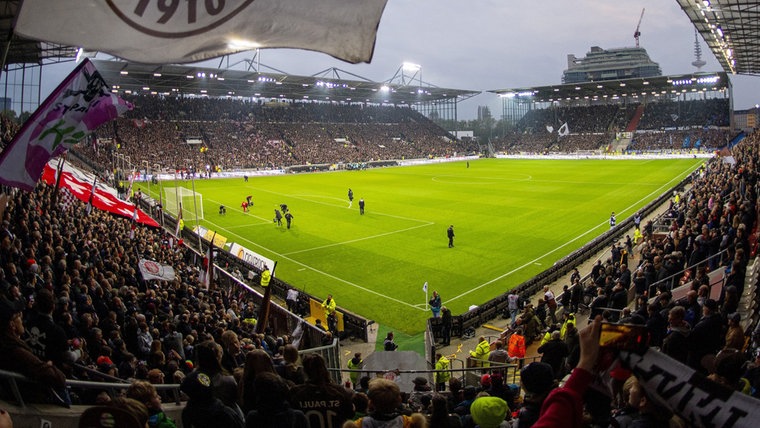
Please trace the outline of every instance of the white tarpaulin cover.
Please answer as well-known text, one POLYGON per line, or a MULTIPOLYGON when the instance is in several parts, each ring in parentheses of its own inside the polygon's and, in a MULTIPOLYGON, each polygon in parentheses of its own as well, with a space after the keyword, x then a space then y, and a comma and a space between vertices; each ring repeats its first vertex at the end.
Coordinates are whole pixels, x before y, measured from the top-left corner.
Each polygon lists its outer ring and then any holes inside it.
POLYGON ((105 52, 135 62, 158 64, 194 62, 227 54, 259 48, 296 48, 323 52, 351 63, 368 62, 372 59, 377 29, 387 0, 25 0, 18 14, 15 30, 17 34, 34 39, 81 47, 88 50, 105 52))

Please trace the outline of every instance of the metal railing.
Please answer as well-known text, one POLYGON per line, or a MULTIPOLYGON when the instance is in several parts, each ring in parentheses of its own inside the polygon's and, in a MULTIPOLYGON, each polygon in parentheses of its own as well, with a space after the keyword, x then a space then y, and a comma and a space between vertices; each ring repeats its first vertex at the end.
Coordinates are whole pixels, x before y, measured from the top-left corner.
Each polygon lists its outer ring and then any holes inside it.
MULTIPOLYGON (((66 384, 67 390, 90 390, 92 389, 109 391, 112 396, 117 396, 116 392, 125 391, 132 383, 116 382, 108 382, 86 381, 67 379, 66 384)), ((8 385, 11 395, 21 408, 26 408, 26 403, 19 387, 19 383, 34 384, 43 386, 21 374, 14 372, 4 370, 0 370, 0 379, 8 385)), ((158 391, 168 391, 174 399, 174 401, 178 406, 180 403, 180 395, 179 384, 153 384, 158 391)))

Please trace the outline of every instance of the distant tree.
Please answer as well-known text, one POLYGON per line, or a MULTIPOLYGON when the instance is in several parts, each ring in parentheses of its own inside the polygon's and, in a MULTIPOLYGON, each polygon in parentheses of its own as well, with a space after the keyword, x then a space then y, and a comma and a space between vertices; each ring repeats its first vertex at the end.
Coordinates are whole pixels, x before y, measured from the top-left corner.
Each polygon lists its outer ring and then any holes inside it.
POLYGON ((32 115, 32 112, 26 111, 19 116, 18 121, 21 124, 25 123, 28 118, 32 115))

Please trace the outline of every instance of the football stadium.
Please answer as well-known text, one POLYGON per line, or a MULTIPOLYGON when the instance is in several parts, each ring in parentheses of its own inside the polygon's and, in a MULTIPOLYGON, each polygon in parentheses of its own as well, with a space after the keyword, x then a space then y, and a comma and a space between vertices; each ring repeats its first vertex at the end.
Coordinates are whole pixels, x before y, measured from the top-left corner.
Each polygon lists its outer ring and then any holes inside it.
POLYGON ((0 212, 3 224, 0 233, 0 427, 341 427, 386 426, 436 427, 749 426, 760 407, 760 325, 757 252, 760 145, 758 109, 736 110, 733 75, 757 75, 756 12, 727 1, 676 1, 695 32, 696 72, 666 74, 639 42, 642 11, 633 47, 606 49, 594 46, 581 58, 570 54, 560 82, 479 90, 438 87, 422 80, 420 65, 405 63, 390 80, 376 81, 337 69, 308 76, 290 75, 249 60, 244 67, 222 66, 234 52, 282 47, 319 51, 350 63, 369 62, 385 0, 361 2, 351 6, 328 0, 304 14, 301 2, 288 0, 273 13, 297 17, 302 26, 271 26, 260 18, 272 12, 268 2, 140 2, 126 3, 4 1, 4 110, 0 115, 0 212), (41 96, 42 69, 49 64, 74 61, 73 71, 43 100, 41 96), (484 94, 499 102, 498 122, 482 109, 476 121, 459 120, 464 103, 484 94), (121 40, 70 29, 127 26, 129 36, 121 40), (722 70, 702 72, 700 37, 722 70), (66 22, 40 26, 35 16, 79 11, 66 22), (232 34, 255 36, 259 43, 221 43, 232 34), (198 61, 223 57, 217 68, 198 61), (94 51, 114 56, 96 60, 94 51))

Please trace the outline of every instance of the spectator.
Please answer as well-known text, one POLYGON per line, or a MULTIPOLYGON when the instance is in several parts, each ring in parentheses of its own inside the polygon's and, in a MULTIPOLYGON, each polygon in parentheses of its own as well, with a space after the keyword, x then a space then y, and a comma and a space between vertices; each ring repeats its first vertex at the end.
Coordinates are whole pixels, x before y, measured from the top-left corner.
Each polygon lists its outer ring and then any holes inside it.
POLYGON ((207 373, 196 370, 187 376, 181 386, 181 390, 190 398, 182 412, 182 427, 187 428, 215 428, 220 427, 245 428, 245 421, 239 413, 226 405, 215 396, 211 378, 207 373))
POLYGON ((243 413, 247 415, 250 412, 255 409, 256 402, 262 395, 266 395, 269 391, 258 390, 255 385, 255 380, 258 375, 265 372, 272 373, 276 373, 271 357, 264 351, 260 349, 255 349, 248 352, 245 356, 245 364, 241 381, 239 385, 239 394, 243 413))
POLYGON ((487 396, 478 398, 472 403, 471 410, 471 415, 473 420, 477 423, 479 428, 507 428, 510 426, 505 419, 508 413, 509 409, 506 402, 502 399, 497 397, 491 397, 487 396))
POLYGON ((542 354, 541 362, 550 365, 554 374, 555 379, 562 379, 564 376, 564 364, 565 360, 569 355, 569 350, 567 344, 562 340, 560 331, 556 330, 551 334, 551 340, 537 349, 538 353, 542 354))
POLYGON ((400 390, 395 382, 381 378, 371 380, 368 395, 370 401, 369 408, 372 409, 369 416, 354 421, 353 424, 347 423, 343 428, 352 427, 359 428, 363 427, 366 419, 369 426, 378 427, 389 427, 402 426, 412 428, 422 428, 427 427, 427 420, 424 415, 414 412, 411 416, 398 413, 398 409, 402 402, 402 398, 400 390))
POLYGON ((19 386, 25 399, 35 403, 53 402, 68 405, 69 401, 65 389, 65 376, 63 372, 53 365, 52 361, 43 361, 37 357, 21 338, 25 331, 22 319, 21 304, 0 296, 0 338, 0 352, 3 356, 0 363, 0 369, 17 372, 39 383, 31 384, 23 384, 19 386), (52 387, 52 391, 47 390, 52 387))
POLYGON ((394 334, 392 331, 388 332, 384 341, 384 350, 387 351, 395 351, 398 347, 398 346, 394 341, 394 334))
POLYGON ((340 385, 333 383, 322 356, 314 353, 303 356, 303 363, 306 380, 305 384, 294 386, 290 392, 291 402, 295 408, 304 412, 313 426, 320 426, 323 422, 329 426, 337 427, 353 416, 353 407, 350 394, 340 385))
POLYGON ((152 383, 138 380, 132 383, 126 391, 127 398, 133 399, 145 405, 148 411, 148 426, 151 428, 175 428, 175 422, 165 415, 161 406, 161 397, 152 383))
POLYGON ((264 428, 275 428, 285 426, 293 428, 309 428, 309 424, 308 420, 302 411, 291 408, 288 402, 288 395, 289 393, 287 384, 283 379, 272 372, 262 372, 255 377, 254 386, 257 391, 266 391, 266 394, 261 394, 256 401, 255 408, 250 411, 246 417, 246 427, 249 428, 259 427, 264 428))

